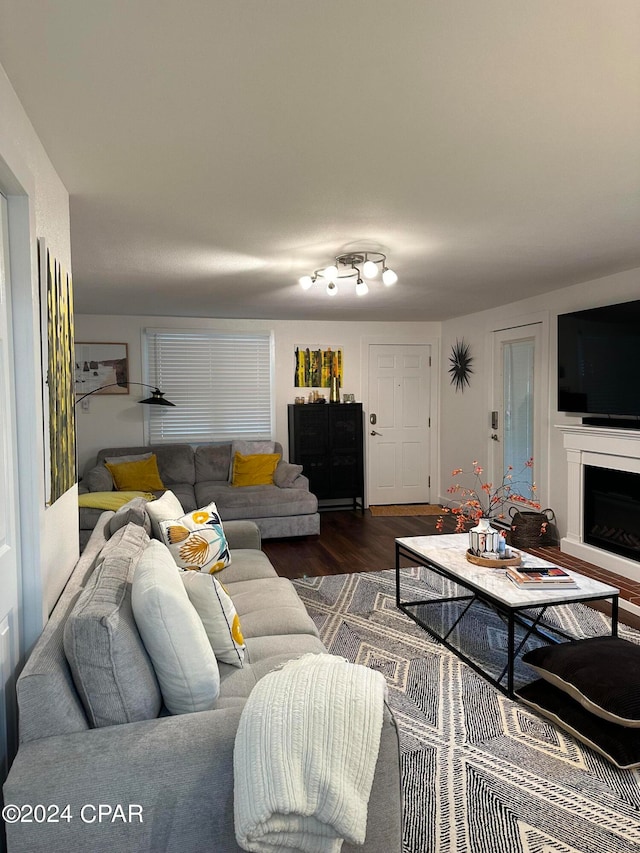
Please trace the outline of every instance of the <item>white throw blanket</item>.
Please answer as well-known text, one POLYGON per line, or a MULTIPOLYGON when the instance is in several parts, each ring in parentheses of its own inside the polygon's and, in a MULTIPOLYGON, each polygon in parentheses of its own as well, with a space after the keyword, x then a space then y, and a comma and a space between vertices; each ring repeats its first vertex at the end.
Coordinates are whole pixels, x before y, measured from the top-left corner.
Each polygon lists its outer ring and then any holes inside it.
POLYGON ((368 803, 380 744, 386 684, 380 673, 329 654, 307 654, 262 678, 252 691, 242 712, 234 748, 234 810, 236 838, 241 848, 259 853, 294 850, 310 853, 339 853, 344 839, 360 845, 365 840, 368 803))

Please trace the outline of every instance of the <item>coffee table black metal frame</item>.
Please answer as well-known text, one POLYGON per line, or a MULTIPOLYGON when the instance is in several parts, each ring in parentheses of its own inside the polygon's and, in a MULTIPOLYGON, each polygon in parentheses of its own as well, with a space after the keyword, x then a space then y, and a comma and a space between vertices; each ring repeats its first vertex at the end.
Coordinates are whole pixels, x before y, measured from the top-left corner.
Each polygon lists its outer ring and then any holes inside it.
POLYGON ((530 636, 534 634, 550 643, 557 643, 576 638, 542 620, 548 608, 559 605, 611 599, 611 636, 617 636, 618 624, 619 591, 615 593, 564 598, 546 603, 509 605, 499 600, 467 579, 462 579, 459 574, 413 550, 396 539, 396 603, 399 609, 412 619, 423 629, 510 698, 514 698, 514 666, 517 658, 530 636), (496 678, 460 649, 449 642, 449 637, 476 600, 482 602, 506 621, 508 634, 507 649, 507 661, 501 673, 496 678), (402 558, 410 560, 467 590, 467 594, 433 598, 417 601, 402 601, 400 593, 400 562, 402 558), (466 605, 446 632, 442 635, 428 625, 411 609, 431 605, 440 605, 457 601, 467 601, 466 605), (515 636, 516 623, 525 629, 524 636, 516 647, 515 636), (530 614, 538 609, 537 615, 530 614), (506 675, 506 685, 502 683, 506 675))

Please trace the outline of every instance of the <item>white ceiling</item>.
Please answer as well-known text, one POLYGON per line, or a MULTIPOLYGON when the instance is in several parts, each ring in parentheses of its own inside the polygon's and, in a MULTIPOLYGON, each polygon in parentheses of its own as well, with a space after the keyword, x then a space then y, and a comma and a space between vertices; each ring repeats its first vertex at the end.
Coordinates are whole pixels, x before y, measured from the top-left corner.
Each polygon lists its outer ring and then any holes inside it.
POLYGON ((640 265, 640 2, 633 0, 218 0, 0 0, 0 60, 71 197, 72 261, 77 312, 297 319, 386 320, 441 320, 640 265), (366 297, 356 297, 351 283, 331 300, 322 289, 302 292, 297 277, 329 263, 337 253, 358 247, 386 251, 400 281, 393 289, 374 285, 366 297))

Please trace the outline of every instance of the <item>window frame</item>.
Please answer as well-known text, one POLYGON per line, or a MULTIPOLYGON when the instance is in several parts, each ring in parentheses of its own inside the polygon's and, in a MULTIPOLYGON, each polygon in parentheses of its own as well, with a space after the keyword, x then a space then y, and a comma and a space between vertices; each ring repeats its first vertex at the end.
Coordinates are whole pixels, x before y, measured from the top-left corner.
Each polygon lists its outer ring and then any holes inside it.
MULTIPOLYGON (((240 425, 232 430, 226 429, 221 431, 212 425, 205 438, 201 433, 202 427, 194 426, 194 434, 161 437, 154 428, 154 418, 165 417, 174 410, 163 407, 145 406, 144 429, 145 444, 154 445, 178 443, 194 445, 230 441, 237 438, 250 440, 257 439, 273 440, 275 423, 275 347, 273 330, 237 330, 229 331, 201 328, 171 328, 145 327, 141 333, 141 344, 143 381, 151 386, 160 388, 167 398, 181 407, 183 415, 185 402, 179 402, 180 394, 176 384, 167 379, 163 382, 154 368, 152 349, 154 338, 163 336, 181 338, 188 344, 190 338, 194 343, 198 339, 210 342, 211 358, 215 357, 215 341, 224 341, 225 345, 241 346, 243 340, 266 345, 265 350, 268 355, 268 370, 261 370, 263 381, 265 372, 268 378, 267 398, 268 402, 261 412, 266 424, 264 429, 245 429, 240 425)), ((236 410, 238 401, 246 402, 247 387, 238 391, 238 397, 235 404, 229 398, 233 383, 225 384, 226 410, 236 410)), ((172 369, 187 372, 189 366, 186 362, 172 369)), ((264 393, 264 380, 261 387, 264 393)))

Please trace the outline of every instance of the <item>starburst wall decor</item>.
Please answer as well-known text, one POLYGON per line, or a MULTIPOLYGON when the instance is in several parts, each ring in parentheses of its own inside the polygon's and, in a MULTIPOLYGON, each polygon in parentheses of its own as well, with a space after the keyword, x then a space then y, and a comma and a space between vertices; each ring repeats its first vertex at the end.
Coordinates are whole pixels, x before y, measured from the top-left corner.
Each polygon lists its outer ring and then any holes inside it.
POLYGON ((469 345, 464 343, 464 338, 460 341, 456 340, 455 344, 451 347, 451 354, 449 358, 451 365, 449 372, 451 375, 451 384, 455 386, 457 392, 459 390, 464 391, 464 386, 470 384, 470 376, 473 372, 471 365, 473 358, 470 354, 470 350, 469 345))

